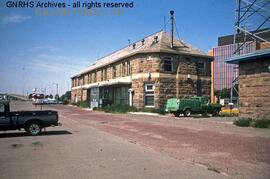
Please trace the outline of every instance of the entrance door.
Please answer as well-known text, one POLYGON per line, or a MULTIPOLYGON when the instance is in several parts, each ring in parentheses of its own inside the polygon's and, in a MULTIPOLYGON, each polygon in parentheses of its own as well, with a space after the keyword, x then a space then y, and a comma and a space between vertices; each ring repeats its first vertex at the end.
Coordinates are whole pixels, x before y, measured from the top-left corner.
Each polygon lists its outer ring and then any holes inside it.
POLYGON ((91 98, 89 99, 91 99, 90 104, 90 108, 93 109, 94 107, 98 107, 99 105, 99 88, 97 87, 93 88, 91 88, 90 93, 91 98))

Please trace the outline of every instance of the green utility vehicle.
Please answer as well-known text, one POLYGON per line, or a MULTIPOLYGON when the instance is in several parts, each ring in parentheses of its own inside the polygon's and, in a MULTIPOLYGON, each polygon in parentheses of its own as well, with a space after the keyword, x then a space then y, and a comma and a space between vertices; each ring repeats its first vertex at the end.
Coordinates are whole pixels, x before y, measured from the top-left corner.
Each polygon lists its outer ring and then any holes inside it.
POLYGON ((176 98, 172 98, 167 100, 166 109, 166 111, 172 113, 177 117, 181 114, 183 114, 188 117, 192 115, 190 114, 202 114, 209 113, 213 115, 213 116, 217 116, 218 115, 220 111, 222 106, 219 104, 212 104, 204 97, 192 97, 188 98, 179 98, 181 99, 176 98))

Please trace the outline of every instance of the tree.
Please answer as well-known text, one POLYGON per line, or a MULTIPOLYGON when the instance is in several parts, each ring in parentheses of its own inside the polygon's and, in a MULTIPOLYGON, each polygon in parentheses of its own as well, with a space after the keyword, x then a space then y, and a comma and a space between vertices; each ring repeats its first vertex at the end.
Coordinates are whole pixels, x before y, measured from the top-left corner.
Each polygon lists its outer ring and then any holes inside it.
POLYGON ((59 95, 57 93, 55 96, 56 101, 57 100, 59 100, 59 95))
POLYGON ((70 102, 71 98, 71 91, 67 91, 65 94, 60 97, 60 100, 63 101, 64 104, 68 104, 70 102))
POLYGON ((230 98, 230 89, 225 88, 219 91, 215 91, 215 96, 219 99, 217 100, 221 99, 230 98))

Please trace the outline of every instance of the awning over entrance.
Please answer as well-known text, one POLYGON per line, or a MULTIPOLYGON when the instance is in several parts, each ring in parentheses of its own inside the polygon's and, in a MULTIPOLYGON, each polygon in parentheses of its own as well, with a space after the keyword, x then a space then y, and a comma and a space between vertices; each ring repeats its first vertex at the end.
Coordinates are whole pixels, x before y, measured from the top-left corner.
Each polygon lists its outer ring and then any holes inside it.
POLYGON ((128 77, 122 77, 114 79, 112 79, 104 81, 91 84, 85 85, 82 86, 82 89, 87 89, 97 87, 111 86, 114 85, 124 85, 131 84, 131 76, 126 76, 128 77))

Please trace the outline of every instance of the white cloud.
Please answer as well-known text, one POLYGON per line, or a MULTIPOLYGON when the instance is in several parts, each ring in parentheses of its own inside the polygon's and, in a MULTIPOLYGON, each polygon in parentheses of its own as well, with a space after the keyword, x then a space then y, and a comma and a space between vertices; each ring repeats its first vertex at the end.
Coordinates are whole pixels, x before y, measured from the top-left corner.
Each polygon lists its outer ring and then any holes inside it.
POLYGON ((28 19, 30 19, 30 17, 28 16, 23 15, 19 14, 12 14, 4 16, 1 18, 1 23, 4 24, 15 23, 19 23, 24 21, 28 19))

